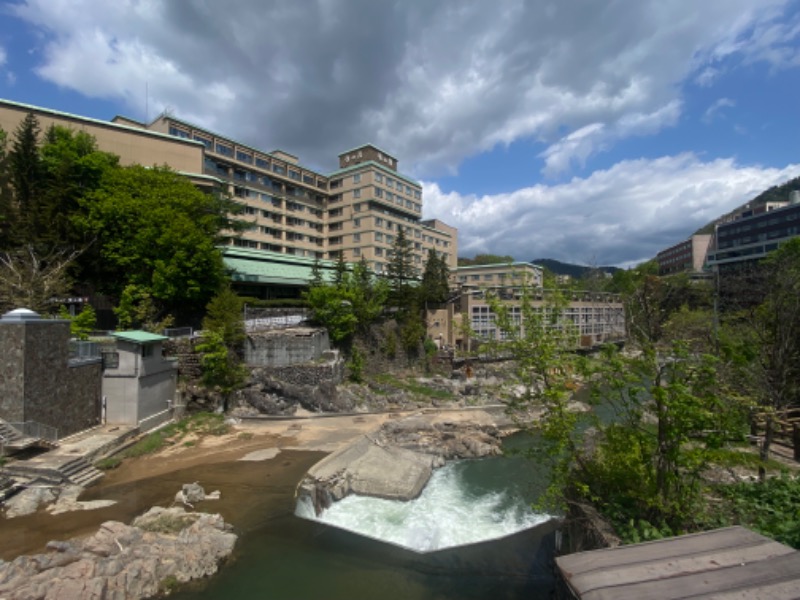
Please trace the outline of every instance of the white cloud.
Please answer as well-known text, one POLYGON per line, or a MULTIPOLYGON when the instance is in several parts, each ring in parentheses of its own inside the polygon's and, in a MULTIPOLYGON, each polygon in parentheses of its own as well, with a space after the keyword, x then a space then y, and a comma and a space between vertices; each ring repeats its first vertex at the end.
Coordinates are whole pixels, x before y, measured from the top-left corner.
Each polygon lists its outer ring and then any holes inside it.
POLYGON ((721 59, 739 54, 751 60, 792 61, 785 51, 797 30, 779 18, 788 0, 718 0, 696 1, 626 0, 613 3, 500 0, 496 2, 331 0, 287 1, 238 0, 220 4, 198 0, 175 2, 153 0, 26 0, 15 12, 44 33, 39 74, 51 82, 93 96, 123 100, 134 117, 144 117, 144 89, 149 87, 150 107, 172 107, 176 114, 261 147, 288 147, 313 166, 331 168, 337 152, 368 140, 391 149, 401 159, 403 168, 423 177, 456 171, 465 158, 517 140, 533 140, 544 145, 545 171, 554 174, 593 155, 627 136, 652 134, 677 122, 681 107, 680 84, 688 78, 709 82, 721 59))
POLYGON ((724 97, 718 99, 708 107, 703 116, 703 122, 710 123, 721 114, 721 111, 725 108, 736 107, 736 102, 729 98, 724 97))
POLYGON ((537 185, 505 194, 478 196, 444 193, 435 182, 425 184, 426 211, 459 229, 459 255, 468 256, 485 252, 513 256, 520 261, 551 257, 571 262, 628 265, 652 258, 660 250, 685 238, 704 225, 771 186, 800 175, 800 163, 780 169, 739 166, 731 158, 704 162, 693 154, 687 153, 653 160, 634 160, 621 162, 609 169, 559 185, 537 185))

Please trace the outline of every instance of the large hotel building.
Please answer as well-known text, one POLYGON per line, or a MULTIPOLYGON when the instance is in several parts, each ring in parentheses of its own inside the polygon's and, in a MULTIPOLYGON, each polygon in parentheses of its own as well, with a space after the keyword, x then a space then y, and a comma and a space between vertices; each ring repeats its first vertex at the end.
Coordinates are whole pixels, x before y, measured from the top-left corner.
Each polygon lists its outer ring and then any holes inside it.
POLYGON ((413 247, 415 264, 421 270, 430 248, 444 257, 453 272, 457 264, 457 231, 439 220, 422 220, 422 189, 417 181, 399 172, 397 158, 369 143, 342 153, 338 156, 338 170, 325 174, 301 165, 297 156, 281 150, 264 151, 166 114, 147 124, 119 116, 110 121, 97 120, 38 107, 0 100, 0 126, 11 135, 28 112, 34 113, 44 131, 52 124, 62 125, 94 136, 100 149, 118 154, 122 164, 167 165, 187 177, 202 189, 222 185, 243 208, 240 218, 250 224, 249 229, 229 241, 233 247, 226 254, 237 259, 247 256, 256 264, 308 265, 316 259, 355 262, 363 257, 376 273, 385 273, 395 239, 401 228, 413 247))

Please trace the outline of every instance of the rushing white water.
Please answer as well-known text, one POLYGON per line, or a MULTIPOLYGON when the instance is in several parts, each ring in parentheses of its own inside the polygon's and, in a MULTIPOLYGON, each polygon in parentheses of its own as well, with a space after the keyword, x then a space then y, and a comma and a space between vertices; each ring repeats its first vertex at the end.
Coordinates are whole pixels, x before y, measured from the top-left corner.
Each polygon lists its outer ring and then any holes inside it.
POLYGON ((457 463, 452 463, 435 471, 422 493, 416 500, 406 502, 351 495, 335 503, 316 518, 309 502, 299 502, 296 511, 297 516, 313 519, 374 538, 394 543, 419 552, 426 552, 498 538, 526 529, 551 519, 550 515, 534 512, 519 498, 510 498, 506 492, 493 492, 477 495, 468 491, 457 463))

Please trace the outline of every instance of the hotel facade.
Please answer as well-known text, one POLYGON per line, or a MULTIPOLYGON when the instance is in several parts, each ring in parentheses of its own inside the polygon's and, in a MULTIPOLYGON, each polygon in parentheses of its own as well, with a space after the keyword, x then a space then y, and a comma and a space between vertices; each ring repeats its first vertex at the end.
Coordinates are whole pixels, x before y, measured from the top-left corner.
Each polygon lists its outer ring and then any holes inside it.
MULTIPOLYGON (((422 220, 423 201, 421 183, 399 171, 396 157, 369 143, 338 155, 338 170, 325 174, 303 166, 297 157, 283 150, 264 151, 167 114, 160 115, 149 124, 118 116, 109 122, 0 99, 0 125, 10 136, 29 112, 36 116, 43 131, 51 125, 59 125, 93 135, 100 149, 119 155, 121 164, 166 165, 186 177, 201 189, 210 190, 221 186, 243 208, 239 219, 249 224, 246 231, 229 239, 233 248, 257 251, 261 273, 271 257, 284 264, 294 259, 306 269, 315 260, 337 260, 340 256, 349 263, 365 259, 375 273, 385 273, 391 257, 392 246, 401 228, 412 245, 414 264, 421 272, 429 249, 444 257, 451 270, 456 269, 458 249, 456 229, 434 219, 422 220)), ((261 296, 269 296, 269 277, 261 277, 261 296)), ((247 273, 234 273, 234 281, 254 281, 247 273)))

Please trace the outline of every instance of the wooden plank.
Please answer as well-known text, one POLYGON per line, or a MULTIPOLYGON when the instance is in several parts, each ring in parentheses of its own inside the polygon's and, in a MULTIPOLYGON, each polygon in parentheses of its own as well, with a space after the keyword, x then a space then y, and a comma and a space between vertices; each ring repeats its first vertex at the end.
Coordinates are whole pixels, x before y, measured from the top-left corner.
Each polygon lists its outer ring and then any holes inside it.
POLYGON ((600 569, 675 557, 682 557, 688 554, 697 554, 719 549, 732 548, 763 543, 767 538, 742 527, 737 526, 722 529, 632 545, 573 554, 557 557, 556 562, 564 577, 569 580, 578 574, 600 569))
POLYGON ((773 600, 797 600, 800 596, 800 580, 792 579, 793 580, 750 588, 721 592, 697 597, 698 600, 762 600, 766 599, 773 600))
POLYGON ((739 591, 747 589, 758 590, 766 586, 791 582, 795 582, 800 591, 800 551, 768 560, 732 567, 658 580, 641 582, 629 585, 603 587, 580 595, 581 600, 673 600, 687 598, 701 598, 707 595, 739 591))
POLYGON ((705 572, 774 558, 795 552, 792 548, 773 541, 765 541, 760 544, 720 550, 716 549, 707 552, 639 563, 583 573, 572 577, 569 585, 585 594, 593 589, 684 576, 694 573, 705 572))

